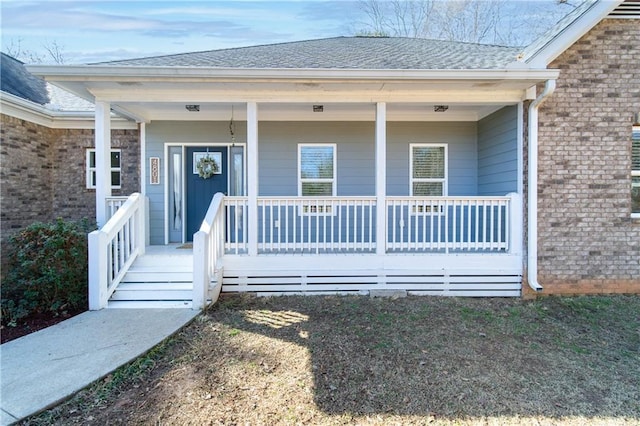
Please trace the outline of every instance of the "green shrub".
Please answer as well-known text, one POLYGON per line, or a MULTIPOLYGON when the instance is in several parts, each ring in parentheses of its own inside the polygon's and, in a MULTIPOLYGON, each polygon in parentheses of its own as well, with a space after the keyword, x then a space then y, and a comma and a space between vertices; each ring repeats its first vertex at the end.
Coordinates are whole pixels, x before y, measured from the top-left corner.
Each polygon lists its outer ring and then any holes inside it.
POLYGON ((59 219, 51 223, 34 223, 11 237, 7 246, 7 272, 3 280, 1 301, 3 320, 5 324, 15 324, 17 320, 33 313, 49 312, 56 313, 67 309, 78 310, 87 308, 88 286, 88 256, 87 233, 96 228, 86 220, 76 222, 59 219))

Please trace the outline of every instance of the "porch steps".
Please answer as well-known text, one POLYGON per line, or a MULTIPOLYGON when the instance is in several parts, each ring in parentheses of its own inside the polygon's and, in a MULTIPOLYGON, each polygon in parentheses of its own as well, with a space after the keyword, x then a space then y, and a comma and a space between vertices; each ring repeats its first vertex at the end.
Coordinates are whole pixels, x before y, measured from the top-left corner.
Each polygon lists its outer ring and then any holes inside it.
POLYGON ((108 303, 108 308, 191 308, 192 304, 193 274, 193 258, 191 250, 180 250, 174 247, 169 247, 162 250, 149 250, 149 252, 135 260, 133 264, 111 297, 108 303))

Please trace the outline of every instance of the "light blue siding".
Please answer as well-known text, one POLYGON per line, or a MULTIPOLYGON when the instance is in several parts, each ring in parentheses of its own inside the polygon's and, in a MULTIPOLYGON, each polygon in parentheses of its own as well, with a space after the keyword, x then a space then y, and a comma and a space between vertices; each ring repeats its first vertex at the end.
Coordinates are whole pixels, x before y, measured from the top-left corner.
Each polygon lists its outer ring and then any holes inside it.
POLYGON ((453 122, 443 123, 421 122, 389 122, 387 126, 387 195, 394 196, 406 196, 410 194, 409 157, 409 147, 411 143, 446 143, 448 147, 448 196, 468 195, 472 196, 477 195, 477 157, 476 140, 477 128, 475 122, 453 122))
POLYGON ((508 193, 517 191, 518 169, 517 136, 517 106, 509 106, 501 109, 479 121, 478 126, 478 195, 504 195, 508 193))
MULTIPOLYGON (((298 143, 334 143, 337 147, 337 196, 375 196, 375 122, 259 122, 258 129, 259 196, 297 196, 298 143)), ((387 127, 387 194, 393 196, 409 195, 409 147, 411 143, 446 143, 448 147, 448 194, 452 196, 478 195, 478 175, 477 122, 432 123, 428 122, 388 122, 387 127)), ((226 143, 230 141, 228 122, 154 122, 147 125, 147 158, 144 165, 148 168, 148 157, 156 156, 161 158, 161 185, 150 185, 146 182, 146 189, 150 202, 150 231, 152 244, 164 244, 165 143, 226 143)), ((235 135, 238 143, 246 142, 246 122, 237 122, 235 135)))
POLYGON ((375 193, 374 122, 260 122, 259 127, 259 195, 264 196, 298 196, 298 143, 331 143, 337 145, 337 196, 373 196, 375 193))
MULTIPOLYGON (((146 188, 146 194, 149 199, 149 212, 150 244, 164 244, 165 238, 164 233, 165 171, 166 161, 164 147, 166 143, 230 143, 229 122, 191 122, 163 121, 161 122, 152 122, 146 126, 146 158, 144 164, 148 168, 149 157, 160 157, 161 161, 160 175, 160 185, 150 185, 147 177, 146 188)), ((237 121, 235 132, 236 142, 243 143, 246 139, 246 123, 237 121)))

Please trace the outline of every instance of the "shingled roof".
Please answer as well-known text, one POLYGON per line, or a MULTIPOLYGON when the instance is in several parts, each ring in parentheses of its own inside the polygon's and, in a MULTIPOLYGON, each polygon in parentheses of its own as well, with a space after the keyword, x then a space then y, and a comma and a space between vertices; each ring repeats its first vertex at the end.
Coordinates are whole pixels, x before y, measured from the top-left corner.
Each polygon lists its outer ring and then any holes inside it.
POLYGON ((0 53, 1 57, 0 66, 0 87, 2 91, 27 100, 43 105, 49 102, 47 86, 44 80, 35 76, 26 70, 24 63, 4 53, 0 53))
POLYGON ((217 50, 107 62, 91 65, 138 66, 168 66, 225 68, 286 69, 376 69, 398 70, 405 69, 504 69, 509 63, 514 62, 521 49, 512 47, 412 38, 362 37, 338 37, 332 38, 217 50))

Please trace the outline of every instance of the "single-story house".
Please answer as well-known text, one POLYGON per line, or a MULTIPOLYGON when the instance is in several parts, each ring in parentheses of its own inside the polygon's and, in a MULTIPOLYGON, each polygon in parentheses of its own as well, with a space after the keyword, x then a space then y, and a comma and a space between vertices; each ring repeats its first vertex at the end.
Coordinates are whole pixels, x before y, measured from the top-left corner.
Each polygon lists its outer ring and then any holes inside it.
POLYGON ((518 296, 535 292, 550 294, 640 292, 639 142, 633 136, 640 109, 640 9, 637 1, 600 0, 579 6, 540 39, 525 49, 434 40, 373 37, 343 37, 71 66, 31 66, 27 69, 53 84, 95 104, 95 155, 86 154, 85 170, 94 169, 96 217, 101 229, 90 235, 90 308, 99 310, 113 302, 151 300, 198 308, 221 292, 300 293, 403 291, 418 294, 486 296, 518 296), (112 111, 139 125, 139 187, 126 201, 114 194, 112 111))

